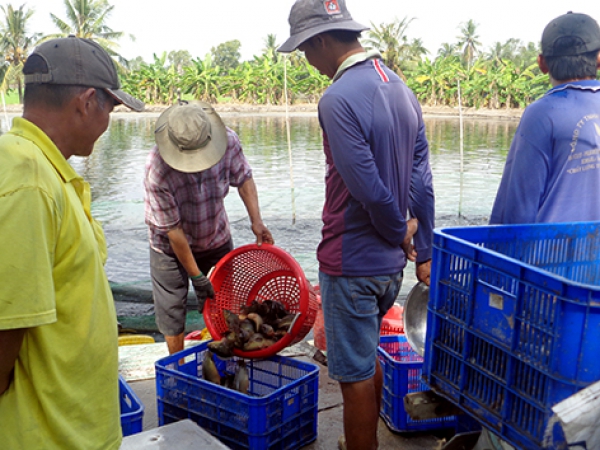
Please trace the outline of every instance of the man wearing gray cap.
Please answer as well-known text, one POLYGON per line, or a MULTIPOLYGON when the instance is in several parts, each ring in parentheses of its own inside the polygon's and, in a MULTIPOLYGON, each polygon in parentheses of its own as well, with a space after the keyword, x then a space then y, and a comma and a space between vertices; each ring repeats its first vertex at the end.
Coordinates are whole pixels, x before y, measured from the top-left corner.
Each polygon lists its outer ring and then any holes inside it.
POLYGON ((400 289, 407 260, 416 261, 417 279, 429 283, 434 217, 434 200, 428 148, 420 106, 413 94, 397 75, 384 65, 378 52, 365 52, 358 40, 360 32, 368 28, 353 20, 343 0, 297 0, 292 7, 289 18, 291 37, 278 49, 282 52, 303 51, 309 63, 334 81, 319 101, 319 120, 322 128, 327 166, 322 238, 318 248, 319 274, 327 344, 329 376, 340 382, 344 405, 344 432, 339 441, 340 448, 367 450, 377 449, 377 431, 382 392, 382 372, 377 357, 381 320, 395 301, 400 289))
POLYGON ((526 108, 512 142, 490 219, 490 224, 509 224, 600 220, 600 112, 600 82, 596 80, 599 62, 600 38, 600 28, 595 20, 588 15, 569 12, 552 20, 544 29, 541 41, 542 52, 537 59, 542 72, 549 75, 553 87, 541 98, 526 108))
MULTIPOLYGON (((527 107, 522 116, 512 142, 490 218, 490 224, 511 224, 550 223, 600 220, 600 115, 600 82, 595 79, 600 61, 600 28, 596 20, 585 14, 569 12, 550 21, 543 30, 541 41, 541 53, 538 57, 538 64, 542 72, 549 75, 552 87, 544 96, 527 107)), ((484 428, 480 440, 485 442, 490 431, 484 428)))
POLYGON ((25 87, 23 117, 14 119, 11 130, 0 137, 0 280, 0 424, 3 448, 18 449, 119 449, 121 441, 118 371, 118 332, 113 299, 104 268, 107 251, 102 228, 90 215, 90 187, 73 169, 67 160, 72 156, 90 156, 96 141, 108 126, 110 113, 116 104, 123 104, 136 111, 143 110, 143 103, 120 90, 118 76, 111 58, 99 45, 89 40, 70 37, 48 41, 36 47, 24 65, 25 87))

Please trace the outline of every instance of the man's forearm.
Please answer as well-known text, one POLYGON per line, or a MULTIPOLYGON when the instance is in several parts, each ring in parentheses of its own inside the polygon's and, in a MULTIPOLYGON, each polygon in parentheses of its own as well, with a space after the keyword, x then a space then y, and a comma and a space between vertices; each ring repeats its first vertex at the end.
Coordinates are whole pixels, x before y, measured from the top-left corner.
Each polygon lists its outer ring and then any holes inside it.
POLYGON ((249 178, 238 188, 238 192, 244 204, 249 216, 251 223, 254 223, 262 221, 261 217, 260 212, 257 189, 253 178, 249 178))
POLYGON ((176 228, 171 230, 167 233, 171 246, 177 258, 190 276, 197 276, 200 272, 184 232, 182 228, 176 228))
POLYGON ((257 190, 253 178, 249 178, 238 188, 238 192, 247 210, 251 223, 251 228, 257 239, 256 242, 260 246, 263 242, 271 244, 275 244, 271 233, 264 224, 260 213, 257 190))
POLYGON ((11 381, 15 363, 22 344, 26 329, 12 329, 10 330, 0 330, 0 396, 8 389, 11 381))

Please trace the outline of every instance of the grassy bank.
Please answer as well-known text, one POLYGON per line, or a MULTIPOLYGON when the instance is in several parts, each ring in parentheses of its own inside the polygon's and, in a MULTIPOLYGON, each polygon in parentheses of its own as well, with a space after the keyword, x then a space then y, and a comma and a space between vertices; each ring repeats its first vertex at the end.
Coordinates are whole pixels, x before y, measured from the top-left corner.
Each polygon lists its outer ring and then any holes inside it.
MULTIPOLYGON (((277 115, 283 115, 287 113, 294 115, 317 114, 317 103, 307 103, 288 105, 266 105, 242 103, 227 102, 213 105, 218 112, 233 115, 237 114, 250 115, 262 115, 266 114, 277 115)), ((424 117, 459 117, 462 111, 463 117, 473 119, 506 120, 518 120, 524 110, 515 108, 504 109, 472 108, 463 108, 461 112, 458 107, 440 106, 422 106, 424 117)), ((19 102, 17 92, 11 92, 5 96, 5 106, 6 112, 17 113, 22 111, 22 106, 19 102)), ((146 106, 144 113, 159 114, 166 109, 168 105, 153 104, 146 106)), ((115 113, 132 113, 129 109, 123 106, 115 107, 115 113)))

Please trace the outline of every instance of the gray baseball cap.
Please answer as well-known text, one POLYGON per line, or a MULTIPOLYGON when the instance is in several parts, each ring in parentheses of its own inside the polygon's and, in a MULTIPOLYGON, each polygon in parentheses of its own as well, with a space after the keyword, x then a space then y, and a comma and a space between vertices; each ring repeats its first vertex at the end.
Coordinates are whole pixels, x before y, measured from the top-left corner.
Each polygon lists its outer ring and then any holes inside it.
POLYGON ((354 21, 351 16, 346 6, 345 0, 297 0, 292 7, 289 17, 290 31, 290 36, 285 43, 278 48, 278 52, 288 53, 293 51, 304 42, 312 37, 324 32, 334 30, 344 30, 360 32, 370 28, 354 21))
POLYGON ((543 56, 573 56, 589 52, 595 51, 600 49, 600 28, 597 22, 590 15, 569 12, 560 16, 551 21, 545 28, 542 35, 541 43, 543 56))
POLYGON ((97 43, 92 40, 70 36, 69 37, 49 40, 36 47, 25 63, 23 70, 25 77, 25 84, 43 84, 76 85, 103 89, 118 102, 137 112, 144 110, 144 103, 130 95, 120 90, 120 84, 114 62, 106 51, 97 43))

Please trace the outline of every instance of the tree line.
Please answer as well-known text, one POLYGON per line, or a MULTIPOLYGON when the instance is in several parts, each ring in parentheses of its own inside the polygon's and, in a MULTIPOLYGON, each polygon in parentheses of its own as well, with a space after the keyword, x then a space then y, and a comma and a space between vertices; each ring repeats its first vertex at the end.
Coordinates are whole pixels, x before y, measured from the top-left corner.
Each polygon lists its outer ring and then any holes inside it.
MULTIPOLYGON (((58 32, 51 34, 29 33, 27 24, 34 12, 25 5, 15 7, 10 4, 1 7, 4 16, 0 26, 0 51, 4 52, 5 62, 0 68, 0 91, 16 90, 22 100, 22 67, 32 47, 45 40, 70 34, 95 40, 106 49, 116 62, 124 89, 149 104, 171 104, 182 98, 218 102, 237 102, 267 105, 280 105, 287 101, 291 103, 316 103, 330 83, 329 79, 314 69, 299 51, 285 56, 276 52, 278 45, 275 34, 267 34, 261 54, 248 61, 240 61, 241 42, 235 39, 213 47, 205 57, 193 57, 186 49, 155 55, 148 63, 140 57, 128 61, 118 53, 118 40, 127 34, 110 29, 108 21, 113 8, 106 0, 64 0, 66 18, 50 14, 58 32)), ((514 39, 496 43, 485 52, 482 48, 474 20, 460 24, 455 43, 443 43, 435 55, 431 55, 419 38, 409 38, 407 31, 414 18, 405 18, 387 23, 371 24, 371 29, 363 33, 361 41, 365 48, 379 50, 386 65, 396 72, 415 93, 422 104, 433 106, 458 106, 481 108, 522 108, 543 94, 550 86, 549 80, 537 67, 538 45, 514 39)))

